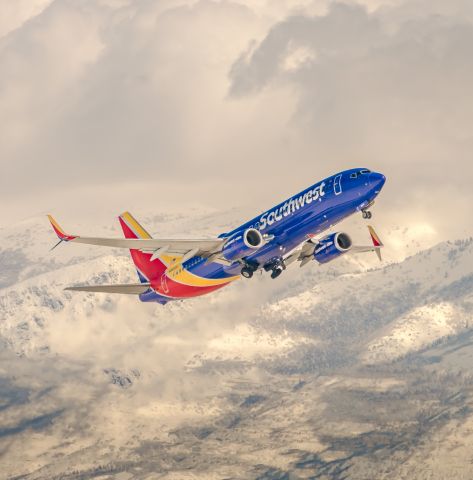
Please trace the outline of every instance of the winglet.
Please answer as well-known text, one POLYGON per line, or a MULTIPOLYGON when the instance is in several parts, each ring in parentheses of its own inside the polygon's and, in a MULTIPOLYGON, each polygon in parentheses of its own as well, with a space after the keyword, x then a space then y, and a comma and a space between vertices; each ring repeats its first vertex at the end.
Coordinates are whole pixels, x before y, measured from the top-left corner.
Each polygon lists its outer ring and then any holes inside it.
POLYGON ((382 260, 381 254, 381 250, 380 250, 384 245, 377 234, 372 226, 368 226, 368 228, 374 247, 376 247, 376 253, 380 261, 382 260))
POLYGON ((47 215, 52 227, 59 239, 59 243, 54 246, 53 249, 62 242, 64 241, 68 241, 73 240, 78 237, 66 234, 56 221, 51 215, 47 215))

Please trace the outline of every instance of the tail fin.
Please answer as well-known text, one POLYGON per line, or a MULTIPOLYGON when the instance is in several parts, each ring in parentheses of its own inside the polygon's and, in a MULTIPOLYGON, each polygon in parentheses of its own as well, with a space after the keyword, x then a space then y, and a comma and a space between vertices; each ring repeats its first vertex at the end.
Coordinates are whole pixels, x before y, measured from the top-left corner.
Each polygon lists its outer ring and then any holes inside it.
MULTIPOLYGON (((145 253, 139 250, 131 249, 130 252, 132 259, 137 269, 138 276, 141 283, 147 283, 160 277, 167 267, 159 258, 152 258, 154 253, 145 253)), ((151 239, 151 236, 138 222, 129 212, 125 212, 119 216, 119 219, 125 238, 131 238, 151 239)))

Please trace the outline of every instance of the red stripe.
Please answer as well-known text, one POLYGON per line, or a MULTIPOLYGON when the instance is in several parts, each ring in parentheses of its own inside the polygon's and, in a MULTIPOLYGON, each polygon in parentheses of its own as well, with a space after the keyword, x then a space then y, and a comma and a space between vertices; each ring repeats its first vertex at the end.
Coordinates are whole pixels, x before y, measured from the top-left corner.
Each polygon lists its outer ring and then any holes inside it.
POLYGON ((119 219, 125 238, 129 239, 138 238, 136 234, 131 230, 124 220, 120 217, 119 218, 119 219))
POLYGON ((161 277, 151 282, 152 288, 157 292, 166 296, 178 298, 185 298, 194 297, 210 293, 226 286, 231 282, 226 283, 214 286, 192 286, 176 282, 166 276, 167 290, 165 289, 163 284, 161 281, 161 277))
MULTIPOLYGON (((158 279, 166 270, 166 266, 160 259, 156 259, 151 262, 150 260, 152 255, 151 253, 144 253, 139 250, 134 249, 130 249, 130 253, 133 261, 138 270, 150 280, 150 281, 158 279)), ((131 230, 123 219, 120 216, 119 219, 125 238, 138 238, 136 234, 131 230)))
MULTIPOLYGON (((162 282, 162 277, 168 267, 158 258, 152 262, 150 260, 152 253, 144 253, 139 250, 131 249, 130 252, 134 263, 140 272, 142 272, 150 281, 152 287, 156 292, 165 296, 177 298, 186 298, 195 297, 209 293, 219 289, 225 286, 230 282, 213 286, 193 286, 180 283, 170 279, 166 274, 165 279, 165 283, 162 282)), ((139 238, 135 234, 121 217, 118 217, 125 236, 125 238, 139 238)))
POLYGON ((372 241, 375 247, 376 246, 380 246, 380 244, 376 238, 375 238, 373 234, 371 234, 372 241))
POLYGON ((59 238, 59 239, 67 241, 77 238, 76 236, 67 235, 62 232, 56 228, 54 224, 51 224, 55 232, 59 238))

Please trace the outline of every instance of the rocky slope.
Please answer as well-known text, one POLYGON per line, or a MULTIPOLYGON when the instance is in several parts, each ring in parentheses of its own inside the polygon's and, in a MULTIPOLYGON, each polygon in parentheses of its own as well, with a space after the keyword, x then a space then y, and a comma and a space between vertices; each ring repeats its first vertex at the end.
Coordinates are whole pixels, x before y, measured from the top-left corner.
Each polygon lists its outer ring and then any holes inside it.
MULTIPOLYGON (((456 478, 470 478, 473 468, 460 438, 469 438, 472 385, 470 334, 473 305, 473 240, 443 243, 397 262, 375 263, 374 259, 346 257, 326 266, 293 267, 274 282, 264 275, 240 282, 211 296, 166 306, 140 304, 135 297, 64 293, 63 286, 80 282, 103 283, 135 281, 135 273, 126 253, 65 245, 49 253, 52 238, 43 220, 37 218, 0 230, 0 350, 0 477, 12 478, 155 478, 157 471, 164 478, 402 478, 446 478, 438 454, 450 462, 447 452, 455 449, 456 478)), ((192 230, 187 217, 178 213, 146 218, 161 234, 192 230)), ((194 212, 197 235, 211 234, 214 222, 222 232, 237 213, 218 216, 213 212, 194 212)), ((119 234, 116 228, 97 233, 119 234)))

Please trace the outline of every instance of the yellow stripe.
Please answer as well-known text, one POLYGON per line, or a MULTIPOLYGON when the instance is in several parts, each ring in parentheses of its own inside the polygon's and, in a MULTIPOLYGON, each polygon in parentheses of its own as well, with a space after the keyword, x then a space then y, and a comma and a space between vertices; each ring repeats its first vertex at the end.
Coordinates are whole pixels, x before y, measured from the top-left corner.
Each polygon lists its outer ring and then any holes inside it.
POLYGON ((159 259, 169 268, 179 263, 180 265, 180 262, 183 256, 181 255, 175 255, 173 256, 164 254, 159 256, 159 259))
MULTIPOLYGON (((169 278, 185 285, 205 287, 223 285, 239 279, 240 275, 222 279, 211 279, 198 276, 182 268, 181 260, 183 256, 181 255, 168 255, 164 254, 159 257, 162 262, 168 267, 167 274, 169 278), (174 273, 181 269, 180 273, 174 273)), ((148 239, 152 238, 146 231, 134 218, 129 212, 125 212, 121 216, 126 222, 141 238, 148 239)))
POLYGON ((152 238, 149 234, 137 221, 129 212, 124 212, 121 216, 129 225, 136 233, 140 238, 145 239, 150 239, 152 238))
POLYGON ((167 271, 167 274, 169 278, 182 284, 190 286, 207 287, 216 286, 226 284, 234 281, 240 278, 240 276, 235 276, 226 278, 218 279, 214 279, 202 277, 196 275, 184 269, 179 273, 174 273, 179 270, 183 266, 179 265, 174 267, 167 271))
POLYGON ((368 227, 370 233, 376 241, 378 243, 381 245, 382 243, 380 239, 376 233, 373 227, 369 226, 368 227))
POLYGON ((59 225, 51 215, 47 215, 50 221, 54 226, 62 235, 66 235, 62 228, 59 225))

